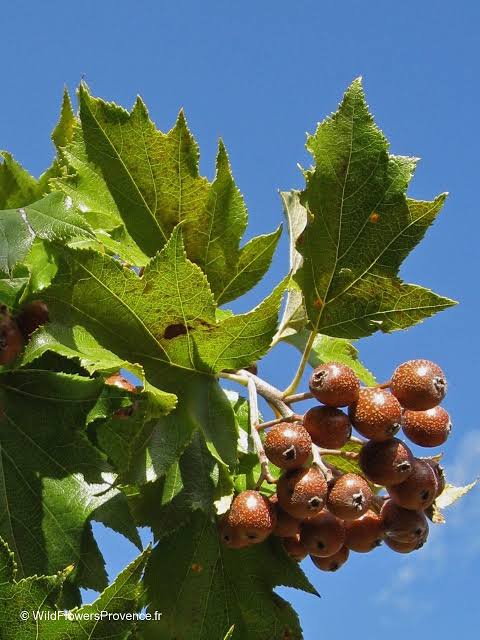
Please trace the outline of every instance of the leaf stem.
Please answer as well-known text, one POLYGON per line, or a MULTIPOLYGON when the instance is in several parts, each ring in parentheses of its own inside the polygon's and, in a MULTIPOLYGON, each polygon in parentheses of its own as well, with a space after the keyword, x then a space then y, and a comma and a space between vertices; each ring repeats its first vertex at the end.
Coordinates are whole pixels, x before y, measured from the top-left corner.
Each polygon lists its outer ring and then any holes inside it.
POLYGON ((273 485, 276 481, 275 479, 271 474, 269 468, 269 462, 264 449, 257 427, 259 423, 259 417, 257 391, 256 384, 252 377, 250 377, 247 384, 248 388, 250 423, 250 432, 261 467, 261 473, 257 483, 256 487, 257 491, 265 480, 273 485))
POLYGON ((352 451, 346 451, 338 449, 328 449, 317 447, 321 456, 325 455, 336 456, 341 457, 347 459, 354 459, 358 458, 359 453, 352 451))
POLYGON ((288 387, 284 390, 283 395, 284 398, 294 394, 301 380, 303 375, 316 337, 316 332, 311 330, 309 338, 305 346, 298 368, 292 381, 288 387))

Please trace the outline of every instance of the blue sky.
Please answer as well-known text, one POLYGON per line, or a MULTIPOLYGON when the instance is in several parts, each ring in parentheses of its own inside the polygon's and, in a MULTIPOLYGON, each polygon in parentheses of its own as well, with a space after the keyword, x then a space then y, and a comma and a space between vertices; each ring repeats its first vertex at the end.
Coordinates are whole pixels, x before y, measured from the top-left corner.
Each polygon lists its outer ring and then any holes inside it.
MULTIPOLYGON (((36 175, 48 166, 52 153, 48 137, 55 121, 64 83, 72 90, 83 76, 94 93, 128 106, 140 92, 159 128, 168 129, 182 105, 201 149, 201 172, 212 177, 217 139, 222 136, 229 152, 235 177, 246 198, 251 217, 248 236, 274 229, 282 215, 277 189, 301 187, 303 181, 295 163, 306 164, 305 131, 313 131, 316 122, 335 109, 344 89, 357 75, 363 75, 369 103, 394 152, 422 157, 409 194, 427 199, 444 190, 451 194, 439 219, 401 271, 404 278, 460 300, 462 305, 404 333, 376 336, 359 343, 363 360, 384 380, 398 363, 416 356, 439 361, 451 382, 446 404, 454 419, 454 431, 446 449, 445 465, 453 481, 465 483, 480 473, 480 434, 474 401, 478 396, 478 238, 479 227, 475 189, 478 183, 479 25, 480 7, 477 2, 417 2, 292 1, 194 2, 99 0, 32 2, 18 1, 2 5, 2 100, 0 114, 0 147, 8 150, 36 175)), ((322 594, 322 600, 284 590, 300 613, 307 640, 333 633, 341 637, 369 638, 388 632, 389 640, 404 639, 411 633, 435 638, 468 637, 477 623, 477 577, 480 555, 478 529, 480 490, 449 510, 447 524, 434 530, 424 550, 407 557, 382 549, 368 555, 354 555, 339 574, 323 574, 305 561, 306 572, 322 594)), ((296 353, 282 345, 262 365, 262 373, 280 387, 286 384, 296 365, 296 353)), ((112 578, 136 552, 120 538, 96 527, 112 578)), ((255 305, 286 270, 286 236, 267 280, 237 304, 239 310, 255 305)))

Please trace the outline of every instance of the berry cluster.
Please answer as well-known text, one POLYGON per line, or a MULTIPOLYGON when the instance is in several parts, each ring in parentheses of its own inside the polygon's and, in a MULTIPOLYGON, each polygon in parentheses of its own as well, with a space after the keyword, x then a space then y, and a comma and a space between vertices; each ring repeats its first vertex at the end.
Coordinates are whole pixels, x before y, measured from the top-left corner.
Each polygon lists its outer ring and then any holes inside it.
POLYGON ((17 316, 12 316, 5 305, 0 306, 0 365, 8 365, 14 362, 23 349, 24 345, 29 339, 33 332, 48 321, 49 315, 47 306, 42 300, 35 300, 24 305, 17 316))
POLYGON ((235 497, 228 512, 219 520, 220 537, 227 547, 237 549, 264 541, 271 534, 280 537, 288 554, 299 562, 309 554, 317 568, 326 571, 335 571, 347 561, 350 551, 363 553, 371 551, 383 542, 395 552, 408 553, 421 547, 428 537, 428 524, 425 513, 445 487, 444 473, 435 458, 417 458, 403 441, 395 437, 401 428, 411 442, 424 447, 435 447, 445 442, 451 429, 449 414, 439 405, 446 393, 447 385, 442 369, 428 360, 411 360, 399 366, 388 383, 374 387, 362 387, 354 372, 344 364, 330 363, 316 367, 310 379, 310 396, 323 403, 308 410, 304 416, 295 416, 295 421, 278 423, 270 428, 263 442, 265 454, 270 462, 284 471, 276 483, 276 494, 268 498, 258 490, 243 491, 235 497), (321 454, 357 458, 358 473, 345 473, 323 460, 321 454), (363 438, 359 454, 343 449, 352 437, 352 426, 363 438))

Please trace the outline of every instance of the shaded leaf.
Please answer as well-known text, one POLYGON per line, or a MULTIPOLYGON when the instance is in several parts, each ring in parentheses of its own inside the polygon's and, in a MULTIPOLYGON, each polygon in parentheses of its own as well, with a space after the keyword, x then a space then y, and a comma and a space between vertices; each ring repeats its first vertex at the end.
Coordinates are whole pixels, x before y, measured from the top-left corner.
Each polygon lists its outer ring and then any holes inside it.
POLYGON ((221 546, 215 524, 199 511, 192 516, 191 522, 171 536, 161 541, 154 551, 145 573, 145 584, 148 590, 152 609, 161 610, 163 615, 159 622, 145 622, 141 627, 141 637, 145 640, 164 638, 191 638, 193 629, 198 640, 221 638, 234 626, 232 639, 251 640, 257 639, 283 640, 287 632, 292 639, 302 639, 298 618, 289 604, 272 592, 277 585, 291 586, 312 593, 316 593, 296 563, 287 557, 278 539, 238 551, 229 550, 221 546), (184 549, 181 557, 174 551, 179 548, 184 549), (157 578, 160 571, 164 578, 160 583, 157 578))

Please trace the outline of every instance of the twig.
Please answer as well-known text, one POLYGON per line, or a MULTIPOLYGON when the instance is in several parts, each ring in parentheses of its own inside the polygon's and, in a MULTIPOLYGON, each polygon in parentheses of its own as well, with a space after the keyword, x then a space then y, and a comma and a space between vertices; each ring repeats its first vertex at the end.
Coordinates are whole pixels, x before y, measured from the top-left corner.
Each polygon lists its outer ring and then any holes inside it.
POLYGON ((264 380, 248 371, 242 369, 237 372, 242 378, 246 378, 249 385, 251 380, 253 380, 257 393, 263 397, 269 404, 275 408, 282 417, 290 417, 293 413, 292 409, 285 403, 282 397, 282 392, 278 389, 264 380))
POLYGON ((306 400, 311 399, 315 396, 310 392, 305 392, 303 393, 295 394, 287 396, 284 397, 283 400, 286 404, 290 404, 303 401, 306 400))
POLYGON ((272 484, 276 483, 276 479, 271 474, 269 468, 269 462, 264 449, 257 427, 259 423, 259 416, 257 396, 257 390, 255 382, 252 377, 248 377, 248 384, 249 407, 250 415, 250 432, 261 467, 261 473, 257 483, 256 488, 259 489, 264 480, 272 484))
POLYGON ((381 389, 386 389, 390 388, 391 384, 391 383, 390 379, 389 381, 382 383, 374 385, 374 388, 381 389))
POLYGON ((317 447, 321 456, 336 456, 341 457, 347 459, 354 459, 358 458, 359 454, 357 452, 340 450, 338 449, 329 449, 321 448, 317 447))
POLYGON ((279 418, 262 423, 257 425, 257 431, 260 431, 284 422, 291 422, 302 421, 303 416, 296 414, 292 414, 291 416, 283 417, 279 417, 279 418))
POLYGON ((332 470, 328 468, 324 462, 323 462, 320 448, 316 445, 312 443, 312 450, 313 464, 317 466, 323 473, 327 482, 330 482, 333 478, 333 474, 332 470))

